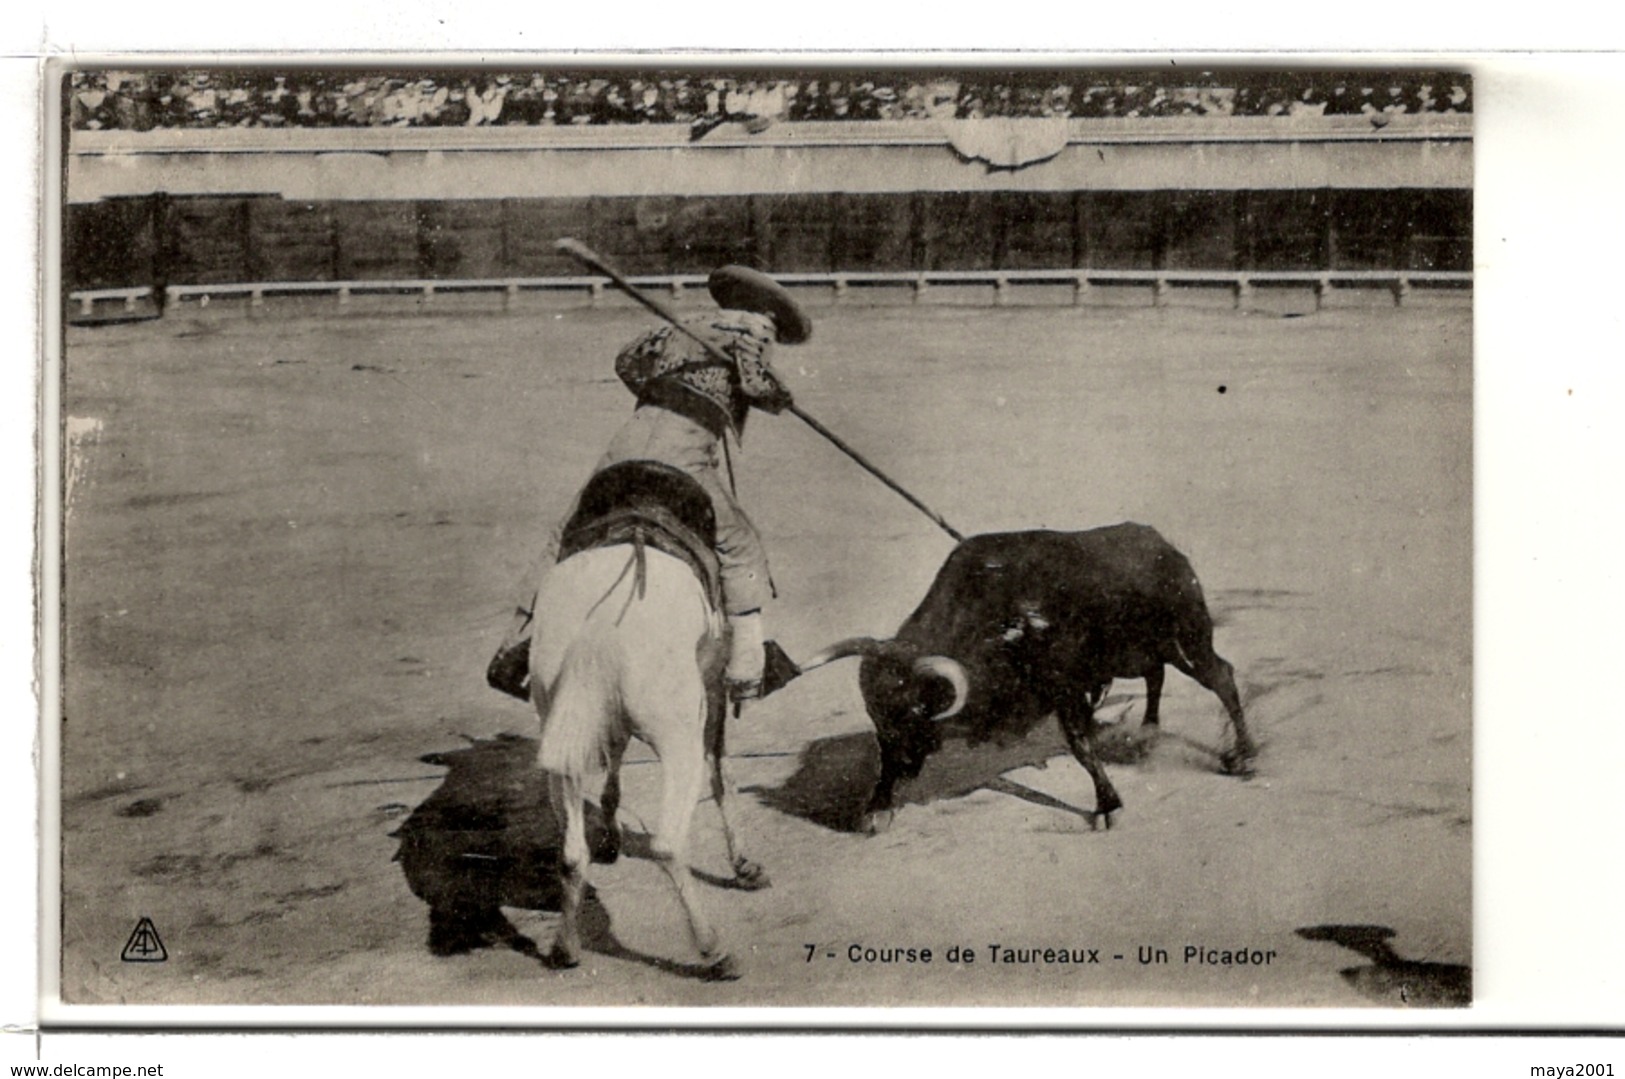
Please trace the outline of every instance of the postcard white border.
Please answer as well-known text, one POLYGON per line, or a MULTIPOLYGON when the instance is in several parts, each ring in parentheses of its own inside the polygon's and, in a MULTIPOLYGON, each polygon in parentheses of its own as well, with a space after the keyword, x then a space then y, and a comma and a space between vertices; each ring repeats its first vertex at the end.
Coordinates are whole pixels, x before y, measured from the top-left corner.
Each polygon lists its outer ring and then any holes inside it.
MULTIPOLYGON (((1362 23, 1349 28, 1337 54, 1259 49, 1257 24, 1226 38, 1221 31, 1181 57, 1287 65, 1325 62, 1467 64, 1476 75, 1476 398, 1477 636, 1475 663, 1475 1007, 1465 1012, 1186 1010, 1000 1010, 797 1010, 719 1014, 715 1010, 403 1009, 53 1009, 51 1017, 86 1024, 400 1027, 486 1025, 777 1027, 1038 1027, 1086 1023, 1111 1028, 1450 1030, 1620 1028, 1625 1016, 1625 944, 1616 928, 1625 888, 1619 842, 1611 833, 1613 772, 1625 758, 1625 737, 1606 693, 1621 632, 1608 612, 1625 610, 1613 522, 1619 499, 1620 305, 1607 259, 1622 234, 1617 196, 1625 67, 1617 53, 1371 53, 1397 35, 1362 23)), ((378 9, 377 19, 305 25, 285 5, 247 48, 304 49, 395 42, 386 59, 404 64, 427 47, 477 48, 455 17, 446 17, 443 40, 433 39, 428 4, 378 9)), ((230 49, 180 16, 166 27, 148 8, 131 31, 116 17, 95 28, 96 46, 144 49, 230 49)), ((35 964, 10 961, 34 912, 13 907, 23 889, 11 889, 4 949, 4 1022, 25 1025, 35 1013, 32 986, 14 984, 35 964)), ((13 721, 1 776, 12 822, 33 817, 34 735, 13 721)), ((33 629, 14 617, 4 650, 7 699, 19 717, 33 709, 31 664, 16 661, 31 649, 33 629)), ((5 396, 12 461, 33 451, 31 387, 20 382, 5 396)), ((33 554, 31 534, 3 577, 7 612, 32 608, 32 586, 14 587, 33 554)), ((8 100, 37 89, 38 53, 0 65, 8 100)), ((34 279, 25 265, 23 279, 6 292, 10 326, 38 325, 36 301, 17 303, 34 279)), ((36 250, 39 214, 33 206, 6 219, 13 249, 36 250)), ((10 504, 23 519, 35 493, 33 470, 6 469, 10 504)), ((924 19, 891 48, 932 48, 933 24, 924 19)), ((1124 56, 1027 53, 1016 61, 1079 63, 1124 56)), ((8 828, 8 859, 15 868, 34 861, 16 840, 34 836, 8 828)), ((1173 40, 1128 45, 1107 30, 1091 48, 1178 46, 1173 40)), ((1016 47, 1008 20, 985 35, 988 46, 1016 47)), ((815 48, 832 29, 822 22, 799 40, 815 48)), ((46 53, 75 44, 48 27, 46 53)), ((858 26, 843 43, 876 48, 858 26)), ((948 64, 968 58, 932 51, 927 61, 948 64)), ((1464 38, 1484 39, 1482 28, 1449 27, 1464 38)), ((38 355, 26 334, 13 354, 38 355)), ((625 48, 633 42, 599 39, 595 47, 625 48)), ((1403 36, 1418 41, 1430 35, 1412 24, 1403 36)), ((738 27, 708 28, 714 43, 738 27)))

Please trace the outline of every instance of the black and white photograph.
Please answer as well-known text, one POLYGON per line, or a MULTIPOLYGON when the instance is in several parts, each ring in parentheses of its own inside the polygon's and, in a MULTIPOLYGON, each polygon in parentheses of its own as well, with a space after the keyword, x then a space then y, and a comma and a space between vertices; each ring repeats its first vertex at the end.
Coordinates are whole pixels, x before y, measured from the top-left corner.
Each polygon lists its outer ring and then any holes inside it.
POLYGON ((646 60, 611 64, 63 64, 52 76, 60 143, 58 415, 60 713, 48 728, 59 816, 53 997, 68 1014, 153 1005, 755 1009, 1040 1008, 1466 1010, 1474 1003, 1474 74, 1468 64, 801 64, 646 60))
POLYGON ((60 70, 60 227, 60 1001, 68 1007, 146 1004, 680 1007, 1469 1007, 1473 995, 1474 77, 1462 67, 753 67, 718 63, 664 67, 70 67, 60 70))

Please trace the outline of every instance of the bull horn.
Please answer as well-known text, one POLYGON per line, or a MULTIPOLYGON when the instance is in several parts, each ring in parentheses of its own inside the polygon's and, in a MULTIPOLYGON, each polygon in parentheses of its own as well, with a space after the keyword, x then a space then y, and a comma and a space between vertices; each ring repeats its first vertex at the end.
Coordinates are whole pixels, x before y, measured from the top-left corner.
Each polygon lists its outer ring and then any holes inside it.
POLYGON ((968 679, 962 664, 948 657, 937 655, 920 657, 913 665, 914 672, 923 677, 937 677, 946 680, 953 689, 954 699, 947 709, 930 717, 935 721, 942 721, 957 715, 964 707, 968 699, 968 679))
POLYGON ((889 643, 872 637, 852 637, 834 643, 824 648, 800 665, 801 671, 805 672, 843 658, 855 656, 868 656, 877 654, 885 649, 889 643))

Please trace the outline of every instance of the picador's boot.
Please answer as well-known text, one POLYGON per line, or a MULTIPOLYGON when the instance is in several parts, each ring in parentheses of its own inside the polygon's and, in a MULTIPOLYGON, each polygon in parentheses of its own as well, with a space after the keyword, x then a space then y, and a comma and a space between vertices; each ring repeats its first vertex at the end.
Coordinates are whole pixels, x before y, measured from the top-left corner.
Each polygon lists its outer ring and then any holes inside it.
POLYGON ((763 618, 760 609, 727 617, 730 629, 730 652, 725 671, 725 676, 729 698, 736 716, 741 714, 745 702, 757 700, 763 695, 765 663, 763 618))
MULTIPOLYGON (((529 701, 529 656, 533 625, 533 610, 522 606, 516 609, 504 639, 488 665, 487 680, 491 687, 520 700, 529 701)), ((534 606, 534 599, 529 606, 534 606)))
POLYGON ((730 655, 725 674, 729 699, 733 703, 736 716, 741 713, 744 702, 760 699, 778 691, 801 674, 802 670, 774 640, 763 640, 764 632, 760 610, 728 618, 731 631, 730 655))

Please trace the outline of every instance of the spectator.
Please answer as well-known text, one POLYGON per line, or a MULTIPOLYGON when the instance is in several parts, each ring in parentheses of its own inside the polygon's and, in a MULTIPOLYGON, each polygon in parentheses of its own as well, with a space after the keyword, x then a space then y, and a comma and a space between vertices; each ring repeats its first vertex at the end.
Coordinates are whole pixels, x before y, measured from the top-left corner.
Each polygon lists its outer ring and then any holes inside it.
POLYGON ((1151 73, 1083 81, 1060 75, 942 77, 901 75, 812 79, 677 75, 625 78, 567 74, 394 77, 387 75, 199 71, 191 72, 79 72, 70 77, 69 122, 75 130, 145 130, 155 127, 288 126, 376 126, 688 123, 697 136, 730 119, 758 127, 780 121, 895 120, 931 117, 1055 117, 1380 115, 1471 112, 1471 83, 1442 73, 1151 73))
POLYGON ((469 114, 465 122, 469 127, 497 123, 503 109, 508 90, 506 83, 501 81, 487 83, 482 81, 466 83, 463 98, 469 114))

